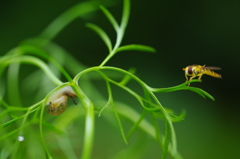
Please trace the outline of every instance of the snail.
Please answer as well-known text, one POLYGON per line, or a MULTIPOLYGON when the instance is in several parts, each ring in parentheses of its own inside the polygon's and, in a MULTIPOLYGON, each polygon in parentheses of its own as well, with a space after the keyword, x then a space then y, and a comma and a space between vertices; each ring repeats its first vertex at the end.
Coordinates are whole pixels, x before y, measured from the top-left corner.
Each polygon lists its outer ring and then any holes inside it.
POLYGON ((71 86, 66 86, 62 88, 61 88, 50 95, 46 103, 46 110, 49 114, 54 116, 62 114, 66 109, 68 105, 68 97, 72 98, 73 101, 75 105, 77 105, 76 101, 73 99, 77 96, 76 95, 71 86))

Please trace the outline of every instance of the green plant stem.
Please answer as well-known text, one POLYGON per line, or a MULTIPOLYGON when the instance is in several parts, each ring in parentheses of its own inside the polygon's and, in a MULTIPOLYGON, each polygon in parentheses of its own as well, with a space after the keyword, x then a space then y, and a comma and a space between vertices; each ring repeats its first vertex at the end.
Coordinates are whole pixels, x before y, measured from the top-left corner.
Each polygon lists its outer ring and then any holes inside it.
POLYGON ((110 53, 104 60, 100 65, 100 67, 104 66, 112 57, 114 54, 110 53))
MULTIPOLYGON (((4 123, 1 125, 0 124, 0 128, 5 127, 18 120, 25 117, 27 114, 25 114, 21 116, 13 119, 9 121, 4 123)), ((39 107, 39 105, 43 103, 43 100, 33 105, 26 109, 31 111, 29 112, 32 113, 36 111, 39 107)))
MULTIPOLYGON (((41 49, 38 47, 27 44, 27 42, 26 41, 24 45, 24 42, 19 48, 22 52, 24 54, 31 54, 36 55, 50 62, 57 67, 58 70, 65 76, 68 81, 72 81, 72 79, 71 77, 65 69, 52 57, 45 51, 42 49, 41 49)), ((48 42, 47 45, 48 46, 57 53, 57 56, 64 56, 64 54, 60 51, 64 51, 60 47, 52 42, 48 42)), ((36 40, 39 45, 39 43, 43 43, 47 40, 45 39, 38 38, 38 39, 31 40, 33 41, 36 40)), ((29 40, 30 42, 32 41, 30 40, 29 40)))
POLYGON ((114 103, 114 98, 113 100, 112 92, 110 84, 108 80, 108 78, 105 74, 100 71, 97 72, 105 79, 108 92, 109 96, 109 101, 110 101, 109 103, 112 107, 116 118, 120 129, 121 134, 125 143, 128 144, 126 136, 124 132, 124 131, 121 120, 120 119, 117 111, 116 110, 114 103))
POLYGON ((82 15, 92 12, 99 9, 99 7, 100 3, 96 1, 89 1, 87 2, 82 2, 74 6, 66 11, 55 19, 40 35, 40 37, 42 37, 46 38, 50 40, 54 38, 59 32, 71 22, 82 15))
MULTIPOLYGON (((116 103, 117 107, 116 107, 119 114, 129 120, 133 122, 134 123, 138 122, 141 117, 135 110, 130 107, 127 106, 121 103, 116 103)), ((156 140, 159 140, 159 142, 162 146, 163 145, 163 141, 162 138, 164 137, 158 138, 157 136, 155 128, 145 119, 143 119, 139 124, 139 128, 141 129, 156 140)), ((168 150, 169 154, 175 159, 183 159, 181 155, 176 150, 174 153, 172 145, 170 143, 168 150)))
POLYGON ((167 112, 163 107, 160 102, 159 102, 157 98, 153 93, 149 91, 150 95, 152 96, 155 101, 159 106, 160 107, 162 112, 165 116, 166 122, 166 124, 168 124, 170 128, 168 129, 170 129, 169 134, 171 131, 172 146, 172 152, 174 155, 177 151, 177 143, 175 131, 172 123, 171 118, 167 112))
POLYGON ((94 106, 92 102, 90 100, 80 88, 76 82, 77 81, 73 81, 72 85, 71 85, 77 96, 80 100, 82 103, 86 111, 85 123, 85 127, 83 147, 81 159, 89 159, 91 158, 91 154, 93 145, 94 135, 95 115, 94 110, 94 106))
POLYGON ((40 116, 39 127, 40 125, 40 134, 43 145, 46 153, 47 159, 52 159, 52 157, 49 151, 48 150, 47 146, 44 139, 43 132, 43 125, 42 127, 43 123, 43 118, 45 106, 45 102, 43 102, 42 105, 40 116))
POLYGON ((61 81, 56 77, 45 63, 37 58, 36 57, 24 55, 24 56, 13 58, 15 59, 9 59, 4 61, 4 66, 7 65, 11 64, 9 63, 14 63, 18 62, 23 63, 27 63, 38 66, 40 68, 44 71, 49 78, 51 80, 57 85, 61 85, 62 83, 62 81, 61 81))
POLYGON ((123 38, 128 21, 130 14, 130 0, 124 0, 123 11, 120 27, 119 28, 115 21, 115 20, 111 15, 109 11, 109 13, 106 13, 106 11, 106 9, 103 9, 103 6, 102 8, 105 12, 104 12, 107 16, 109 18, 110 22, 114 21, 113 25, 115 30, 117 34, 116 41, 115 45, 113 49, 110 53, 104 60, 100 65, 100 67, 104 66, 112 57, 113 56, 116 54, 117 50, 119 47, 123 39, 123 38), (113 18, 113 20, 110 19, 113 18), (108 16, 109 14, 110 16, 108 16))
POLYGON ((147 112, 148 111, 144 110, 141 115, 140 117, 135 123, 130 130, 127 135, 127 139, 129 139, 137 128, 139 127, 139 125, 144 118, 146 117, 147 113, 147 112))
POLYGON ((8 87, 7 85, 8 89, 8 94, 9 102, 11 105, 15 105, 20 107, 22 104, 20 103, 22 103, 20 98, 19 83, 18 78, 19 74, 20 64, 18 63, 14 63, 16 64, 10 64, 8 70, 8 83, 7 81, 8 87))

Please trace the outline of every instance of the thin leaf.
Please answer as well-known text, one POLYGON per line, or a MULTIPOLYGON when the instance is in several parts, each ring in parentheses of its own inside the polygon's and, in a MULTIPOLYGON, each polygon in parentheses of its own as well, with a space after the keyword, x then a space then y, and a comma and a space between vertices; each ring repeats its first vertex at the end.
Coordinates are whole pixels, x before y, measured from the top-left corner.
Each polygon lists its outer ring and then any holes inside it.
POLYGON ((125 135, 123 127, 120 119, 116 109, 112 100, 112 104, 111 104, 113 108, 115 116, 117 120, 120 130, 122 136, 125 143, 128 145, 128 143, 126 135, 125 135))
POLYGON ((100 8, 105 15, 108 19, 114 28, 116 32, 118 31, 119 27, 119 25, 113 16, 104 6, 100 6, 100 8))
POLYGON ((130 130, 127 135, 127 139, 129 139, 132 135, 135 130, 139 127, 139 125, 141 122, 145 117, 147 113, 147 112, 148 111, 144 110, 141 115, 140 117, 135 123, 130 130))
POLYGON ((114 104, 114 101, 112 95, 111 87, 107 77, 100 71, 98 71, 106 81, 107 88, 109 97, 110 104, 111 104, 116 118, 120 129, 121 134, 125 143, 128 144, 126 136, 124 132, 124 130, 120 119, 118 113, 114 104))
POLYGON ((205 95, 201 93, 202 92, 197 89, 192 87, 187 87, 185 88, 180 89, 182 88, 177 89, 180 90, 190 90, 198 94, 204 98, 206 99, 205 95))
POLYGON ((19 90, 19 84, 18 80, 20 64, 18 63, 13 63, 15 64, 10 64, 8 70, 8 77, 7 81, 8 79, 7 85, 8 83, 8 95, 9 101, 11 105, 20 106, 21 106, 21 102, 19 90))
MULTIPOLYGON (((178 122, 183 121, 186 115, 186 111, 184 109, 179 116, 178 114, 178 116, 171 113, 169 113, 170 117, 171 117, 171 121, 174 122, 178 122)), ((165 115, 161 113, 155 112, 154 113, 154 117, 158 118, 159 119, 165 120, 165 115)))
POLYGON ((0 70, 0 105, 1 105, 3 101, 2 98, 3 98, 6 91, 6 82, 2 79, 1 72, 0 70))
POLYGON ((180 115, 176 116, 174 114, 174 117, 170 119, 172 119, 172 122, 178 122, 183 121, 186 116, 186 112, 187 111, 183 110, 180 115))
MULTIPOLYGON (((144 101, 149 102, 142 97, 136 93, 136 92, 125 86, 120 84, 117 82, 108 78, 107 76, 98 70, 96 71, 99 72, 103 77, 104 78, 110 82, 116 85, 125 90, 137 99, 141 105, 145 109, 149 111, 157 111, 162 110, 159 107, 151 108, 146 107, 143 102, 144 101)), ((118 68, 114 68, 114 70, 117 69, 117 70, 122 72, 126 74, 131 76, 132 78, 136 80, 136 79, 139 79, 138 78, 134 76, 130 73, 124 70, 118 68)), ((112 68, 114 67, 101 67, 101 69, 112 68)), ((80 78, 80 76, 78 77, 74 77, 76 78, 80 78)), ((149 103, 152 105, 154 104, 149 103)), ((138 81, 140 80, 137 80, 138 81)))
POLYGON ((128 0, 124 0, 123 11, 121 23, 120 27, 121 25, 122 30, 125 30, 126 27, 129 19, 130 13, 130 1, 128 0))
POLYGON ((41 68, 52 81, 57 85, 61 85, 62 83, 52 72, 46 64, 41 60, 35 57, 31 56, 26 56, 26 55, 19 58, 16 58, 9 61, 8 62, 8 63, 13 62, 29 63, 33 65, 35 65, 41 68))
POLYGON ((143 159, 145 155, 150 147, 149 145, 150 145, 148 141, 150 139, 143 137, 142 137, 133 144, 126 147, 119 152, 115 153, 114 156, 109 157, 112 159, 143 159))
MULTIPOLYGON (((45 59, 55 65, 58 70, 62 72, 62 74, 69 80, 67 81, 72 81, 72 79, 71 77, 66 70, 62 67, 63 61, 59 63, 59 61, 58 63, 54 57, 55 56, 50 56, 47 52, 40 48, 32 45, 22 44, 19 48, 24 54, 28 53, 28 54, 32 53, 31 54, 39 56, 45 59)), ((53 43, 48 42, 48 50, 54 54, 56 56, 61 57, 65 57, 65 56, 67 53, 64 55, 64 50, 60 47, 53 43)), ((40 41, 42 40, 37 40, 40 41)), ((58 57, 57 59, 59 59, 58 57)))
MULTIPOLYGON (((149 90, 153 92, 159 92, 163 93, 161 92, 165 93, 166 92, 170 92, 174 91, 179 88, 186 88, 184 87, 190 83, 195 82, 202 82, 198 80, 191 80, 193 81, 188 81, 176 86, 165 88, 153 88, 149 87, 149 90)), ((190 87, 185 87, 188 88, 190 87)))
POLYGON ((170 141, 171 132, 170 131, 170 124, 169 126, 168 121, 166 121, 165 124, 165 135, 163 147, 162 159, 166 159, 168 151, 168 149, 170 141))
POLYGON ((161 135, 160 129, 158 124, 156 118, 155 118, 153 113, 150 113, 151 117, 152 124, 154 128, 155 138, 160 147, 163 148, 163 139, 161 135))
POLYGON ((82 15, 93 12, 93 11, 97 10, 100 3, 96 1, 89 1, 87 2, 82 2, 74 6, 63 13, 59 16, 41 33, 40 37, 42 37, 46 38, 50 40, 54 38, 60 31, 75 19, 82 15))
POLYGON ((1 125, 0 124, 0 128, 4 128, 8 126, 9 125, 10 125, 20 119, 24 117, 22 115, 21 117, 15 118, 9 121, 4 123, 1 125))
POLYGON ((125 86, 121 85, 118 83, 110 79, 108 79, 109 81, 110 82, 118 86, 126 91, 136 98, 139 102, 143 108, 149 111, 158 111, 161 109, 157 107, 158 108, 149 108, 144 105, 143 101, 144 101, 146 100, 142 100, 144 99, 134 91, 129 88, 125 86))
POLYGON ((5 138, 9 137, 9 136, 13 135, 21 130, 21 128, 17 128, 12 131, 0 137, 0 141, 5 138))
POLYGON ((47 145, 44 139, 43 130, 43 119, 45 104, 45 102, 43 102, 41 106, 40 121, 39 122, 40 136, 42 142, 46 155, 46 156, 48 159, 52 159, 52 157, 47 147, 47 145))
POLYGON ((108 36, 105 31, 98 26, 94 24, 90 23, 87 23, 86 26, 96 32, 104 42, 108 48, 109 52, 109 54, 112 50, 112 46, 110 38, 108 36))
POLYGON ((213 96, 210 95, 210 94, 203 90, 199 88, 197 88, 199 91, 207 97, 213 100, 214 101, 215 100, 213 96))
POLYGON ((109 98, 106 104, 104 104, 106 105, 102 107, 98 114, 98 117, 100 117, 102 112, 103 112, 104 109, 108 107, 109 104, 110 106, 111 100, 110 98, 109 98))
MULTIPOLYGON (((121 85, 126 85, 132 78, 130 75, 126 74, 125 75, 121 82, 118 83, 121 85)), ((129 73, 134 74, 136 71, 136 69, 134 68, 130 68, 128 71, 129 73)))
POLYGON ((68 159, 78 159, 78 157, 77 157, 72 144, 68 134, 63 137, 59 136, 61 137, 57 136, 57 141, 59 146, 61 150, 68 159))
POLYGON ((58 134, 58 135, 62 135, 66 133, 65 132, 56 127, 55 126, 44 121, 43 120, 43 125, 50 130, 58 134))
POLYGON ((214 100, 215 100, 213 96, 210 95, 210 94, 203 90, 199 88, 193 87, 184 86, 188 84, 188 83, 195 82, 201 82, 198 80, 192 80, 177 86, 166 88, 153 88, 149 87, 148 89, 153 92, 164 93, 176 91, 181 90, 190 90, 198 94, 204 98, 208 97, 209 99, 214 100))
POLYGON ((117 54, 117 52, 126 51, 131 51, 129 50, 140 51, 150 52, 154 52, 157 51, 153 48, 149 46, 137 44, 130 44, 132 45, 127 45, 119 47, 116 51, 117 54))

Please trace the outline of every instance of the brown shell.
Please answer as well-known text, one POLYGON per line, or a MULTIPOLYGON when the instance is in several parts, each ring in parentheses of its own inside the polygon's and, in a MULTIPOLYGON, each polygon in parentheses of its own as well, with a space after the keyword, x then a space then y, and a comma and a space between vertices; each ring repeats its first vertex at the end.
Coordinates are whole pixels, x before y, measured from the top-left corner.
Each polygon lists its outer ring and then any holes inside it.
POLYGON ((66 95, 62 95, 62 96, 55 100, 56 101, 50 102, 46 105, 46 110, 49 114, 54 116, 59 115, 65 111, 68 105, 68 96, 66 95))

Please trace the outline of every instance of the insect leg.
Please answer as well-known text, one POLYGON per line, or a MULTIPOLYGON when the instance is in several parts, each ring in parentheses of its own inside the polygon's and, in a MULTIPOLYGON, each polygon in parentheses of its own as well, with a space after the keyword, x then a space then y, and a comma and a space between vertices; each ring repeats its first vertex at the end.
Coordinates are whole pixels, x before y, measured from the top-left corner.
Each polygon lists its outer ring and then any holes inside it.
POLYGON ((201 78, 203 74, 201 74, 198 79, 200 81, 202 81, 201 78))
POLYGON ((197 76, 194 75, 190 78, 189 82, 190 81, 197 76))
MULTIPOLYGON (((189 81, 190 81, 197 76, 193 75, 190 79, 189 81)), ((190 86, 190 83, 187 85, 190 86)))
POLYGON ((188 78, 186 74, 185 73, 186 83, 188 80, 188 78))

